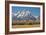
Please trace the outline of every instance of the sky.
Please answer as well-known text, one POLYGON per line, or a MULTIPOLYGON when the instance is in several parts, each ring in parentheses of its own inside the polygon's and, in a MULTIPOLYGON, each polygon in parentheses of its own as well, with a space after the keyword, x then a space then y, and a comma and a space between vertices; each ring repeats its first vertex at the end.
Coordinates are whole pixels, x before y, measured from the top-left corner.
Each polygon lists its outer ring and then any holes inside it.
POLYGON ((17 11, 21 11, 25 9, 25 10, 29 10, 34 16, 39 16, 40 14, 40 8, 38 7, 22 7, 16 6, 12 6, 12 13, 16 13, 17 11))

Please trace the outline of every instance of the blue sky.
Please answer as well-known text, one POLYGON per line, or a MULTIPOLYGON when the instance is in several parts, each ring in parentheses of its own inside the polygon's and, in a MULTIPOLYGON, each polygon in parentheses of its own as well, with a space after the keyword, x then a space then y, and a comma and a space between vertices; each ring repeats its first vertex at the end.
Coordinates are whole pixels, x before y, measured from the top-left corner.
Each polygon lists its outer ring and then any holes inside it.
POLYGON ((12 6, 12 12, 15 13, 18 11, 21 11, 25 9, 26 10, 30 10, 28 11, 33 12, 31 13, 35 16, 39 16, 40 14, 40 8, 38 7, 22 7, 16 6, 12 6))

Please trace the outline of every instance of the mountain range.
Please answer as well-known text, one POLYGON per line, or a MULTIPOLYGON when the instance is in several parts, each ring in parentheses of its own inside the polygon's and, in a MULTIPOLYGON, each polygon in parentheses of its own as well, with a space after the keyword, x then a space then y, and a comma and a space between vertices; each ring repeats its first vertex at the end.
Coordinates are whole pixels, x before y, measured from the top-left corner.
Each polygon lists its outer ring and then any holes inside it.
POLYGON ((35 15, 34 17, 31 11, 27 10, 28 11, 22 10, 24 11, 19 11, 15 13, 12 13, 12 19, 15 20, 36 20, 38 17, 36 19, 35 15))

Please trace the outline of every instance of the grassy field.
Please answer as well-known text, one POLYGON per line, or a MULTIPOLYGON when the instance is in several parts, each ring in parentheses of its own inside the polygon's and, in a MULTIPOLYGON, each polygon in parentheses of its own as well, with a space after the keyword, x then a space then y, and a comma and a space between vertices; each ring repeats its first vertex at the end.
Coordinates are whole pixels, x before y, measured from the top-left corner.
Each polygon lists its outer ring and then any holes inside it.
POLYGON ((25 22, 18 22, 14 23, 16 22, 12 23, 12 27, 15 28, 27 28, 36 27, 40 27, 40 22, 34 22, 29 21, 25 22))
POLYGON ((16 28, 27 28, 36 27, 40 27, 40 25, 14 25, 11 27, 16 28))

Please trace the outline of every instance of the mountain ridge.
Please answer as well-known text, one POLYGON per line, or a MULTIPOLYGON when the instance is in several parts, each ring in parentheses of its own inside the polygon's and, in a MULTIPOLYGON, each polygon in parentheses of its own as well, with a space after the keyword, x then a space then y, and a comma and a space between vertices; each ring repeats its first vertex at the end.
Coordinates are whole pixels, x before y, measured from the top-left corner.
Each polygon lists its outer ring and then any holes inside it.
POLYGON ((21 11, 16 12, 18 13, 14 13, 12 14, 13 18, 13 19, 18 20, 36 20, 36 19, 29 10, 25 11, 25 10, 21 11))

